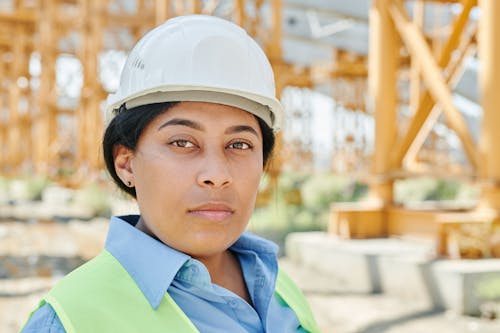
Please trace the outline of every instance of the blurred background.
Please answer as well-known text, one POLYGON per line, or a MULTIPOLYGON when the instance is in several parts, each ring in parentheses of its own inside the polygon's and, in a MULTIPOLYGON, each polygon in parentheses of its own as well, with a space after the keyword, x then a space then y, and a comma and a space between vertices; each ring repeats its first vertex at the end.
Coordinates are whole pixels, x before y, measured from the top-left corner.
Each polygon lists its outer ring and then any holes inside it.
POLYGON ((104 171, 100 144, 104 125, 103 108, 107 94, 117 89, 127 53, 142 34, 173 16, 196 13, 220 16, 240 25, 259 42, 272 63, 279 96, 286 109, 286 118, 272 162, 261 184, 256 210, 248 229, 275 241, 281 246, 282 265, 295 277, 311 302, 323 332, 361 333, 390 332, 500 332, 500 295, 500 183, 500 20, 500 0, 27 0, 0 0, 0 332, 17 332, 37 302, 58 279, 101 251, 110 216, 138 212, 135 203, 118 191, 104 171))

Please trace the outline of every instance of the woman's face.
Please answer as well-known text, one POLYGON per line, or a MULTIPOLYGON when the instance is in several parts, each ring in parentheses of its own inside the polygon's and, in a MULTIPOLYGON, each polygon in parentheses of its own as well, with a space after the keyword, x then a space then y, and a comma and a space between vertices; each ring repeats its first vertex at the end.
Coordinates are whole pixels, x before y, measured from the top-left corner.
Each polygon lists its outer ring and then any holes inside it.
POLYGON ((118 156, 128 154, 127 166, 136 189, 138 203, 142 218, 140 222, 142 228, 171 247, 195 257, 207 257, 224 251, 236 241, 244 230, 253 211, 259 183, 263 170, 262 143, 262 135, 256 118, 251 114, 238 108, 219 104, 200 102, 181 102, 156 118, 147 126, 139 139, 135 152, 131 152, 124 148, 118 150, 118 156))

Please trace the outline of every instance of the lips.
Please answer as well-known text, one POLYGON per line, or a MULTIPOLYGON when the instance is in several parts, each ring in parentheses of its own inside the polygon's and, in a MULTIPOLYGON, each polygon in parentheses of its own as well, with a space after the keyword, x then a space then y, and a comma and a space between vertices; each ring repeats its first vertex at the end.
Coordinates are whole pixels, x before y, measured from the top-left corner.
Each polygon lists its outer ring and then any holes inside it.
POLYGON ((215 221, 223 221, 228 218, 234 213, 234 209, 233 209, 228 205, 224 203, 205 203, 187 211, 189 214, 206 220, 215 221))

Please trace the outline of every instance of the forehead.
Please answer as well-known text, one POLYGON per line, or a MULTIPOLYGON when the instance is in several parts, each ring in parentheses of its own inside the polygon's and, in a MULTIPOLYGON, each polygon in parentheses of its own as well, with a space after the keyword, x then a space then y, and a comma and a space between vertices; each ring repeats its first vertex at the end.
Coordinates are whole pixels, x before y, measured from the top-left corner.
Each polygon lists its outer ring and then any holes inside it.
POLYGON ((172 107, 155 119, 155 123, 166 121, 173 118, 185 118, 200 123, 209 123, 218 124, 220 128, 226 125, 248 125, 259 126, 256 117, 252 114, 242 109, 235 107, 221 104, 205 102, 180 102, 172 107))

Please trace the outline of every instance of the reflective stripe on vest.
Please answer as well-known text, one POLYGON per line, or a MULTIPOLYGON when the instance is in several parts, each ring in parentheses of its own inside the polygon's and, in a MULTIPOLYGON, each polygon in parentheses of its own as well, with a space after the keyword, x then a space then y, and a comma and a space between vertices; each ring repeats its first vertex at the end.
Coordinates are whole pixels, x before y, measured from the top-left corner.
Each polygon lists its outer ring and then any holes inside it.
MULTIPOLYGON (((132 278, 123 267, 108 251, 104 250, 100 255, 69 274, 54 287, 40 304, 49 303, 57 314, 67 333, 121 332, 121 333, 146 331, 151 332, 169 332, 200 333, 197 329, 168 293, 164 293, 164 299, 155 311, 132 278)), ((280 270, 277 277, 276 292, 296 314, 303 328, 310 332, 320 333, 311 311, 303 295, 288 276, 280 270)))

